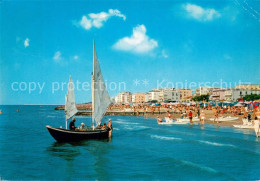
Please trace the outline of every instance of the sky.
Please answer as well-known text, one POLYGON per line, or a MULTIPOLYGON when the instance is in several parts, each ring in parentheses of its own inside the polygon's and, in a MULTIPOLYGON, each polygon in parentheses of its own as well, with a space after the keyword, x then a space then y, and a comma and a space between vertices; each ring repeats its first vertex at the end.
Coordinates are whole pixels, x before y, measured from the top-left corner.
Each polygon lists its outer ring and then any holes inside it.
POLYGON ((163 0, 141 1, 137 0, 111 1, 98 0, 78 1, 23 1, 1 0, 0 6, 0 104, 64 104, 68 83, 70 75, 75 84, 76 103, 83 103, 91 101, 91 89, 90 85, 92 69, 93 45, 93 40, 95 40, 96 51, 102 71, 110 96, 112 97, 123 91, 140 92, 147 92, 154 88, 172 87, 179 88, 196 88, 203 85, 212 86, 219 86, 221 82, 227 83, 229 87, 241 83, 260 84, 260 0, 211 0, 195 1, 189 0, 175 1, 163 0))

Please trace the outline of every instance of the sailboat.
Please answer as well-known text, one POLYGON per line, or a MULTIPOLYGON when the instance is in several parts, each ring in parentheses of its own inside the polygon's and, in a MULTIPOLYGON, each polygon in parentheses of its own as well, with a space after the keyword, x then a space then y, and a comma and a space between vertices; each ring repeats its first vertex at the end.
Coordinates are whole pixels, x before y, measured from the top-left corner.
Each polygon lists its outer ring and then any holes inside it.
POLYGON ((58 142, 71 142, 87 140, 94 139, 105 139, 109 137, 109 132, 113 130, 108 129, 102 129, 98 128, 101 124, 102 119, 106 112, 107 107, 110 105, 111 101, 105 85, 103 77, 97 57, 95 49, 95 44, 93 41, 93 62, 92 85, 92 127, 85 130, 84 131, 70 130, 67 129, 67 120, 74 116, 77 112, 75 101, 74 87, 71 78, 70 79, 68 88, 68 92, 65 98, 65 105, 66 129, 60 128, 55 128, 48 125, 46 127, 49 132, 54 139, 58 142))

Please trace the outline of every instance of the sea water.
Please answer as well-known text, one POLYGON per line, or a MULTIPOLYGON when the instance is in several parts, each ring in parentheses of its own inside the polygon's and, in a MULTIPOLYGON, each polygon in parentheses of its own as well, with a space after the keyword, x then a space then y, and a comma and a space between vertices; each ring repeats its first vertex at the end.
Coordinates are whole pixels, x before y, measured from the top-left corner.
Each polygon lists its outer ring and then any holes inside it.
MULTIPOLYGON (((131 116, 106 116, 103 120, 107 122, 110 117, 113 121, 113 126, 114 130, 112 139, 97 141, 86 141, 72 144, 66 143, 62 144, 55 141, 44 126, 49 125, 55 127, 65 127, 65 117, 63 111, 55 111, 53 106, 0 106, 3 113, 0 117, 0 179, 33 180, 49 179, 62 180, 66 179, 115 180, 133 180, 137 179, 146 180, 156 179, 163 180, 189 179, 196 180, 251 180, 260 179, 260 143, 256 138, 254 132, 250 130, 240 130, 228 127, 219 127, 211 125, 158 125, 155 119, 131 116), (19 112, 15 111, 19 108, 19 112)), ((77 117, 76 126, 83 122, 89 126, 91 125, 91 117, 77 117)))

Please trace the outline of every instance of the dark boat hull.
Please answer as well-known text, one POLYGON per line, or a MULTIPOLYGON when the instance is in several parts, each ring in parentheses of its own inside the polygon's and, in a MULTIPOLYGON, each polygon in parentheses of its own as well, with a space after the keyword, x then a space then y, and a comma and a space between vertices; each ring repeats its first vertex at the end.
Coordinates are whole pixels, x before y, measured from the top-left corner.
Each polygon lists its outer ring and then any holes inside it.
POLYGON ((108 129, 104 130, 100 129, 91 130, 83 131, 73 131, 60 128, 54 128, 50 126, 46 126, 47 129, 53 138, 58 142, 76 142, 85 140, 102 139, 107 139, 109 135, 109 131, 108 129))

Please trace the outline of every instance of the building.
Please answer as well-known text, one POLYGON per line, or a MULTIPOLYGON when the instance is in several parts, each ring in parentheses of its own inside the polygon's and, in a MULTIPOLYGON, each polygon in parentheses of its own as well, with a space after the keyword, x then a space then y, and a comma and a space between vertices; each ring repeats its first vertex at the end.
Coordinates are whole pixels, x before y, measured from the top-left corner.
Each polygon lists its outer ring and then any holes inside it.
POLYGON ((260 91, 260 85, 258 84, 246 84, 242 85, 238 85, 235 87, 236 89, 251 90, 260 91))
POLYGON ((226 89, 220 89, 218 90, 213 90, 210 97, 209 98, 210 100, 215 101, 222 101, 226 100, 225 97, 225 95, 226 89))
POLYGON ((180 97, 181 101, 190 101, 191 97, 192 99, 192 94, 193 90, 191 89, 178 89, 176 90, 180 93, 180 97))
POLYGON ((222 88, 216 87, 199 87, 201 88, 197 88, 196 91, 195 95, 197 96, 206 95, 211 95, 212 91, 216 90, 220 90, 222 88))
POLYGON ((238 89, 234 88, 236 89, 229 89, 225 90, 225 100, 228 101, 237 101, 237 100, 242 98, 247 95, 255 94, 260 95, 260 90, 252 90, 238 89))
POLYGON ((135 103, 142 103, 146 102, 146 93, 135 93, 133 94, 132 95, 132 102, 135 103))
POLYGON ((118 94, 115 98, 115 103, 122 104, 128 104, 132 102, 132 96, 131 92, 122 92, 118 94))
POLYGON ((247 95, 255 94, 260 95, 260 90, 253 90, 237 89, 232 89, 232 101, 236 101, 241 98, 242 98, 247 95))
POLYGON ((233 100, 232 93, 232 89, 226 89, 224 95, 225 93, 224 97, 225 95, 225 101, 227 101, 232 102, 233 100))
POLYGON ((178 102, 180 101, 180 92, 179 92, 173 88, 165 88, 163 89, 153 89, 153 90, 149 92, 149 101, 156 101, 161 102, 165 101, 178 102))
POLYGON ((161 94, 162 96, 161 101, 167 101, 176 102, 180 102, 180 92, 176 90, 173 88, 164 88, 166 89, 161 89, 161 94))
POLYGON ((148 92, 148 100, 151 101, 158 101, 159 103, 160 99, 160 90, 158 89, 154 89, 148 92))
POLYGON ((145 93, 145 102, 149 102, 149 93, 145 93))

